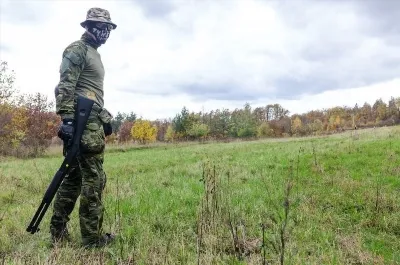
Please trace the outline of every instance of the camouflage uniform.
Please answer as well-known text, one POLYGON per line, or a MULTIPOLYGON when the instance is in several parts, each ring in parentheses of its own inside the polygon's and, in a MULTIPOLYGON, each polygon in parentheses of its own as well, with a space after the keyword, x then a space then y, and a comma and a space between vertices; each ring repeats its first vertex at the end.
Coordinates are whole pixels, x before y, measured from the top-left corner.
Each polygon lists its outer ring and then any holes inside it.
MULTIPOLYGON (((56 112, 64 119, 73 119, 78 95, 86 97, 95 101, 94 105, 81 141, 81 151, 70 173, 64 180, 55 198, 53 215, 51 219, 50 231, 54 239, 62 236, 66 230, 66 224, 80 194, 80 206, 79 211, 80 225, 83 244, 87 246, 97 244, 102 236, 102 224, 104 207, 102 201, 102 195, 106 182, 106 176, 103 168, 105 141, 105 136, 102 123, 109 123, 112 117, 104 108, 103 91, 104 69, 100 55, 96 50, 100 46, 86 31, 79 40, 72 43, 64 50, 62 62, 60 68, 60 80, 55 90, 56 98, 56 112)), ((88 19, 80 24, 84 27, 87 20, 106 22, 116 27, 111 21, 107 10, 92 7, 87 14, 88 19)))

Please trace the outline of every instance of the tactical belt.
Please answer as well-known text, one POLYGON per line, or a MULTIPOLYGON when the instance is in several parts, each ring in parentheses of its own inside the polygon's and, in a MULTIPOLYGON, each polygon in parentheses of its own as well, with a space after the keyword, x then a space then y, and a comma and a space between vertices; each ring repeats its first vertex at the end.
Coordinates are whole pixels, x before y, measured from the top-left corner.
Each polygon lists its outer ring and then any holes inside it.
POLYGON ((99 114, 103 109, 99 104, 95 102, 93 105, 92 112, 92 113, 96 113, 99 114))
MULTIPOLYGON (((101 126, 105 123, 110 122, 112 116, 108 116, 108 118, 107 118, 103 116, 108 115, 105 113, 109 113, 107 110, 102 107, 96 102, 94 100, 94 103, 88 119, 88 123, 92 123, 94 122, 101 126)), ((74 107, 76 108, 76 104, 74 107)))

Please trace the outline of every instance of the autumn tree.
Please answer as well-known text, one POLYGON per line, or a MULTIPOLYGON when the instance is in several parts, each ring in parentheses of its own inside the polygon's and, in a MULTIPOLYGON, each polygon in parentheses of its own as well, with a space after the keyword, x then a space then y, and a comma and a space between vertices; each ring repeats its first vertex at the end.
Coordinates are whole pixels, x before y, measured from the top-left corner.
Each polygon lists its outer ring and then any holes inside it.
POLYGON ((13 128, 16 124, 11 122, 16 118, 13 116, 13 109, 12 100, 15 94, 15 90, 13 85, 15 80, 15 75, 13 71, 9 71, 7 62, 0 61, 0 150, 4 151, 9 144, 12 137, 11 135, 13 128))
POLYGON ((131 130, 133 126, 134 122, 129 121, 125 121, 121 124, 118 136, 118 141, 122 143, 127 142, 131 140, 132 140, 131 131, 131 130))
POLYGON ((365 125, 369 123, 372 119, 372 108, 370 104, 366 102, 365 102, 363 106, 361 107, 360 112, 360 121, 365 125))
POLYGON ((268 122, 264 121, 257 127, 257 137, 269 137, 273 136, 273 130, 270 126, 268 122))
POLYGON ((51 143, 51 139, 55 136, 61 119, 53 112, 53 103, 48 101, 47 97, 39 93, 33 94, 26 94, 18 95, 14 87, 15 76, 13 71, 8 71, 8 66, 6 62, 0 62, 0 153, 4 155, 11 155, 29 157, 41 155, 51 143))
POLYGON ((25 153, 30 156, 36 156, 42 154, 49 145, 50 145, 52 137, 57 135, 58 128, 60 123, 60 117, 53 112, 53 103, 48 101, 47 96, 39 93, 34 94, 29 94, 24 96, 24 106, 27 117, 26 124, 25 139, 24 137, 23 144, 25 145, 26 149, 25 153))
POLYGON ((384 121, 386 119, 387 115, 387 104, 381 99, 377 99, 373 105, 372 108, 376 122, 384 121))
POLYGON ((156 140, 159 141, 163 141, 165 140, 165 136, 168 128, 171 122, 168 120, 157 120, 153 122, 154 126, 157 128, 157 133, 156 140))
POLYGON ((136 120, 132 127, 131 131, 131 135, 133 139, 138 141, 143 144, 147 143, 148 142, 152 142, 156 140, 157 130, 156 126, 153 126, 149 120, 145 120, 139 119, 137 120, 136 120))
POLYGON ((299 116, 296 116, 292 121, 291 130, 292 128, 292 134, 297 136, 302 135, 303 135, 303 125, 302 121, 299 116))
POLYGON ((173 126, 171 123, 167 128, 164 138, 165 141, 173 141, 175 138, 175 133, 173 127, 173 126))
POLYGON ((399 113, 399 109, 396 104, 396 99, 393 97, 392 96, 388 103, 387 110, 387 118, 392 125, 393 125, 399 122, 399 118, 398 113, 399 113))
POLYGON ((260 125, 265 122, 267 121, 266 109, 263 107, 257 107, 253 110, 253 114, 257 124, 260 125))
POLYGON ((0 154, 5 155, 15 154, 15 150, 20 146, 26 134, 26 130, 27 114, 25 109, 17 106, 15 100, 17 91, 14 87, 15 77, 14 71, 9 71, 7 62, 1 61, 0 64, 0 154))
POLYGON ((395 101, 395 105, 397 109, 397 114, 396 118, 397 116, 397 122, 395 123, 400 123, 400 97, 396 97, 394 101, 395 101))
POLYGON ((400 110, 400 97, 397 97, 395 100, 395 104, 399 112, 400 110))
POLYGON ((309 131, 316 135, 322 134, 321 133, 323 130, 323 124, 321 120, 320 119, 316 119, 311 123, 309 125, 310 129, 311 130, 309 131))

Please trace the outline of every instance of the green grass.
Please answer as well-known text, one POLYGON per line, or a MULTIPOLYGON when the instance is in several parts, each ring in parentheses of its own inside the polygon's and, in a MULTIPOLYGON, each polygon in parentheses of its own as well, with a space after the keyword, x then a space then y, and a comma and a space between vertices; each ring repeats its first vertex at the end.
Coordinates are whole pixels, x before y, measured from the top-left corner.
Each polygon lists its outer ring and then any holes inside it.
POLYGON ((51 248, 49 230, 50 208, 43 220, 40 231, 33 236, 25 231, 63 157, 53 151, 45 157, 27 160, 5 159, 0 162, 0 264, 264 264, 279 264, 281 235, 285 244, 285 264, 400 264, 400 127, 387 128, 360 130, 356 136, 351 132, 327 137, 263 140, 248 142, 158 145, 148 148, 112 147, 107 151, 104 165, 108 179, 104 196, 106 209, 104 229, 119 234, 115 244, 100 250, 83 250, 80 246, 80 236, 77 206, 72 215, 69 226, 73 241, 69 244, 51 248), (287 187, 291 193, 285 195, 287 187))

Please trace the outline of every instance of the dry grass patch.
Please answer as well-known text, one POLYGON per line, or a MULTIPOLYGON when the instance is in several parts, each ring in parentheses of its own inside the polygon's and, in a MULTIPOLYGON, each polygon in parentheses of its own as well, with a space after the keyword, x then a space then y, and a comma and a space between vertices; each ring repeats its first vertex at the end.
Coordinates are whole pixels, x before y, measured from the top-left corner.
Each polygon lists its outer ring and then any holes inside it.
POLYGON ((350 235, 340 235, 337 239, 339 247, 343 255, 343 263, 346 264, 377 264, 375 265, 385 264, 383 258, 379 256, 373 254, 367 251, 362 248, 362 241, 360 235, 356 234, 350 235))

